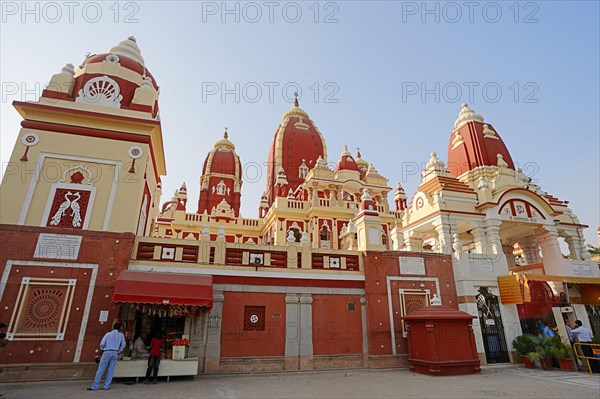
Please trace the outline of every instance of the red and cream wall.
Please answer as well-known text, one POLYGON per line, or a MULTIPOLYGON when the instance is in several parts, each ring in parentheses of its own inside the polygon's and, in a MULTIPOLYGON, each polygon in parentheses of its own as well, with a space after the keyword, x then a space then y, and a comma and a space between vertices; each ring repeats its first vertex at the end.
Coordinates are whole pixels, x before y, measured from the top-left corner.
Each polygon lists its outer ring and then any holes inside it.
POLYGON ((371 367, 386 367, 404 364, 404 358, 396 355, 408 354, 407 337, 403 317, 413 311, 429 305, 430 298, 437 294, 443 305, 458 309, 457 299, 451 257, 443 254, 428 254, 405 252, 367 252, 364 261, 366 302, 367 300, 368 351, 371 367))
POLYGON ((0 188, 0 207, 4 224, 50 227, 63 227, 68 229, 125 232, 148 232, 159 200, 159 193, 156 189, 160 174, 164 174, 164 165, 162 160, 157 163, 157 155, 162 158, 162 143, 153 142, 148 133, 155 128, 161 130, 155 122, 130 119, 127 123, 115 117, 108 124, 103 114, 77 109, 62 109, 57 106, 28 103, 14 104, 25 118, 0 188), (139 226, 142 212, 145 226, 139 226), (139 124, 134 129, 129 124, 139 124), (96 128, 88 127, 92 123, 96 128))
POLYGON ((2 247, 0 254, 0 272, 1 278, 0 301, 4 323, 8 325, 7 332, 9 343, 3 350, 2 363, 8 364, 25 363, 51 363, 92 362, 102 336, 111 329, 113 320, 118 317, 119 308, 111 302, 114 284, 120 272, 127 268, 135 236, 130 233, 113 233, 81 231, 66 235, 64 229, 0 225, 0 240, 2 247))
POLYGON ((229 276, 214 276, 214 305, 209 316, 209 330, 204 372, 222 372, 260 370, 292 370, 340 367, 364 366, 364 342, 366 335, 364 292, 362 276, 331 279, 319 274, 288 275, 283 278, 284 273, 270 273, 273 277, 250 278, 229 276))

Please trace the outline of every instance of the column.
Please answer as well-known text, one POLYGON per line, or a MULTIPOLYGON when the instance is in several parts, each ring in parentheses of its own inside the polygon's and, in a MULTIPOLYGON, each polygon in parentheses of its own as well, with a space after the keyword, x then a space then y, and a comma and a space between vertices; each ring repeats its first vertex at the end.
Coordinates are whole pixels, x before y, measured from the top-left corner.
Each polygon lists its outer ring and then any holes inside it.
POLYGON ((360 299, 361 312, 362 328, 363 352, 363 367, 369 367, 368 346, 368 328, 367 324, 366 303, 366 299, 363 294, 360 299))
POLYGON ((385 213, 387 214, 391 213, 390 212, 388 197, 388 192, 384 191, 382 193, 382 200, 384 208, 385 213))
POLYGON ((300 313, 299 304, 300 300, 298 294, 289 294, 285 296, 286 310, 286 336, 285 351, 284 370, 300 370, 300 338, 301 334, 300 327, 300 313))
POLYGON ((563 258, 558 241, 558 233, 554 226, 545 226, 538 231, 538 238, 542 252, 544 268, 547 274, 552 275, 559 275, 572 274, 572 267, 569 262, 564 259, 563 258))
POLYGON ((542 261, 539 255, 539 245, 535 237, 527 237, 523 242, 522 248, 526 259, 527 264, 533 264, 538 263, 542 261))
POLYGON ((335 189, 336 191, 335 185, 332 184, 328 186, 329 188, 329 194, 330 206, 337 206, 336 196, 335 189))
MULTIPOLYGON (((448 254, 452 254, 453 251, 452 246, 452 238, 450 232, 450 225, 442 223, 441 220, 436 222, 438 223, 433 225, 438 235, 439 249, 441 253, 448 254)), ((452 230, 455 231, 455 226, 453 226, 452 230)))
POLYGON ((403 250, 404 240, 403 234, 400 231, 400 226, 396 226, 391 230, 390 235, 390 239, 392 242, 392 250, 398 251, 403 250))
POLYGON ((473 227, 475 228, 471 229, 471 234, 472 234, 474 238, 475 248, 475 253, 482 254, 484 253, 484 250, 486 246, 487 242, 485 234, 485 228, 483 227, 473 227))
POLYGON ((565 237, 565 240, 568 246, 570 254, 571 259, 574 260, 581 260, 581 254, 579 244, 579 237, 576 237, 569 235, 565 237))
POLYGON ((223 292, 219 291, 213 291, 213 305, 208 316, 205 357, 204 360, 204 373, 215 373, 219 372, 220 368, 221 331, 221 325, 224 296, 223 292))
POLYGON ((336 185, 336 199, 339 206, 343 206, 344 205, 342 202, 342 190, 343 186, 341 185, 336 185))
POLYGON ((414 231, 404 232, 404 243, 406 246, 404 250, 414 252, 423 252, 423 243, 422 234, 414 231))
POLYGON ((316 183, 312 188, 312 207, 317 207, 319 203, 318 192, 318 191, 316 183))
POLYGON ((313 348, 312 325, 312 306, 313 300, 311 294, 302 294, 299 298, 300 318, 300 326, 298 334, 300 340, 299 345, 299 365, 301 370, 309 370, 313 369, 313 348))
POLYGON ((485 227, 487 243, 483 253, 487 258, 492 260, 494 269, 497 275, 504 275, 508 274, 508 264, 503 252, 500 236, 500 230, 501 220, 488 219, 485 221, 486 229, 485 227))
POLYGON ((331 234, 332 234, 331 241, 331 248, 334 249, 339 249, 339 235, 337 219, 333 219, 332 221, 331 234))
POLYGON ((513 249, 514 249, 512 245, 503 245, 502 248, 504 254, 507 260, 508 266, 510 268, 516 267, 517 265, 515 261, 515 257, 513 254, 513 249))
POLYGON ((488 219, 485 223, 486 227, 485 228, 487 243, 486 247, 484 249, 484 254, 494 255, 502 253, 501 248, 500 231, 500 227, 501 221, 488 219))

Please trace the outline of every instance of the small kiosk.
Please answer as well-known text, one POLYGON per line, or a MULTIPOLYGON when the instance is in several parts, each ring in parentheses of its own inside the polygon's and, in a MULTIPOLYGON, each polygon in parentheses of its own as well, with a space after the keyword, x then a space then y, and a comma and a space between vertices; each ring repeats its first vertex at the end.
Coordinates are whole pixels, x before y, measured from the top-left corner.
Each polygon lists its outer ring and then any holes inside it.
MULTIPOLYGON (((478 357, 472 326, 472 320, 476 317, 469 314, 446 306, 432 305, 410 313, 404 318, 408 334, 408 363, 411 371, 434 376, 459 375, 480 373, 480 361, 478 357)), ((432 304, 436 302, 437 298, 433 298, 432 304)))
POLYGON ((118 363, 113 377, 132 377, 137 379, 146 375, 148 354, 136 359, 131 358, 131 345, 138 336, 145 338, 145 345, 149 345, 152 338, 162 332, 165 336, 165 344, 158 377, 183 376, 194 376, 198 374, 198 357, 188 357, 189 336, 186 332, 191 320, 199 317, 212 307, 212 275, 189 275, 183 274, 146 272, 126 270, 118 276, 112 301, 121 304, 120 320, 114 320, 121 322, 126 340, 125 357, 118 363))

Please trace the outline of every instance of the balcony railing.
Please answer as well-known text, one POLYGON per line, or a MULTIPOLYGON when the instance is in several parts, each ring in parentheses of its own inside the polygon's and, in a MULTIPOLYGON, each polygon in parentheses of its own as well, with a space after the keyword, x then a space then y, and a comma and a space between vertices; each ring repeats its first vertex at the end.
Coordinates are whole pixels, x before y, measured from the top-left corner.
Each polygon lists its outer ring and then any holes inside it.
POLYGON ((334 270, 342 272, 362 270, 361 259, 356 251, 342 250, 337 250, 333 253, 324 245, 322 249, 301 246, 296 244, 289 246, 275 246, 237 243, 227 243, 223 241, 191 240, 164 238, 137 237, 132 255, 132 260, 146 263, 155 262, 165 265, 186 263, 199 265, 197 267, 213 265, 255 268, 304 269, 334 270))

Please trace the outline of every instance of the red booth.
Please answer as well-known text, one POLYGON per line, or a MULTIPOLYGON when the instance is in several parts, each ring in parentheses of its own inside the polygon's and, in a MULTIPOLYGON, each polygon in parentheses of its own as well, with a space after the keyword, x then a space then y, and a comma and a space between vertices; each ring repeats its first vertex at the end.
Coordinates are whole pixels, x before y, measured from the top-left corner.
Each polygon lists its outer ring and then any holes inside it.
POLYGON ((474 374, 480 372, 480 363, 477 352, 472 326, 472 321, 476 316, 444 306, 430 306, 410 313, 404 318, 408 335, 408 363, 411 371, 434 376, 474 374))

